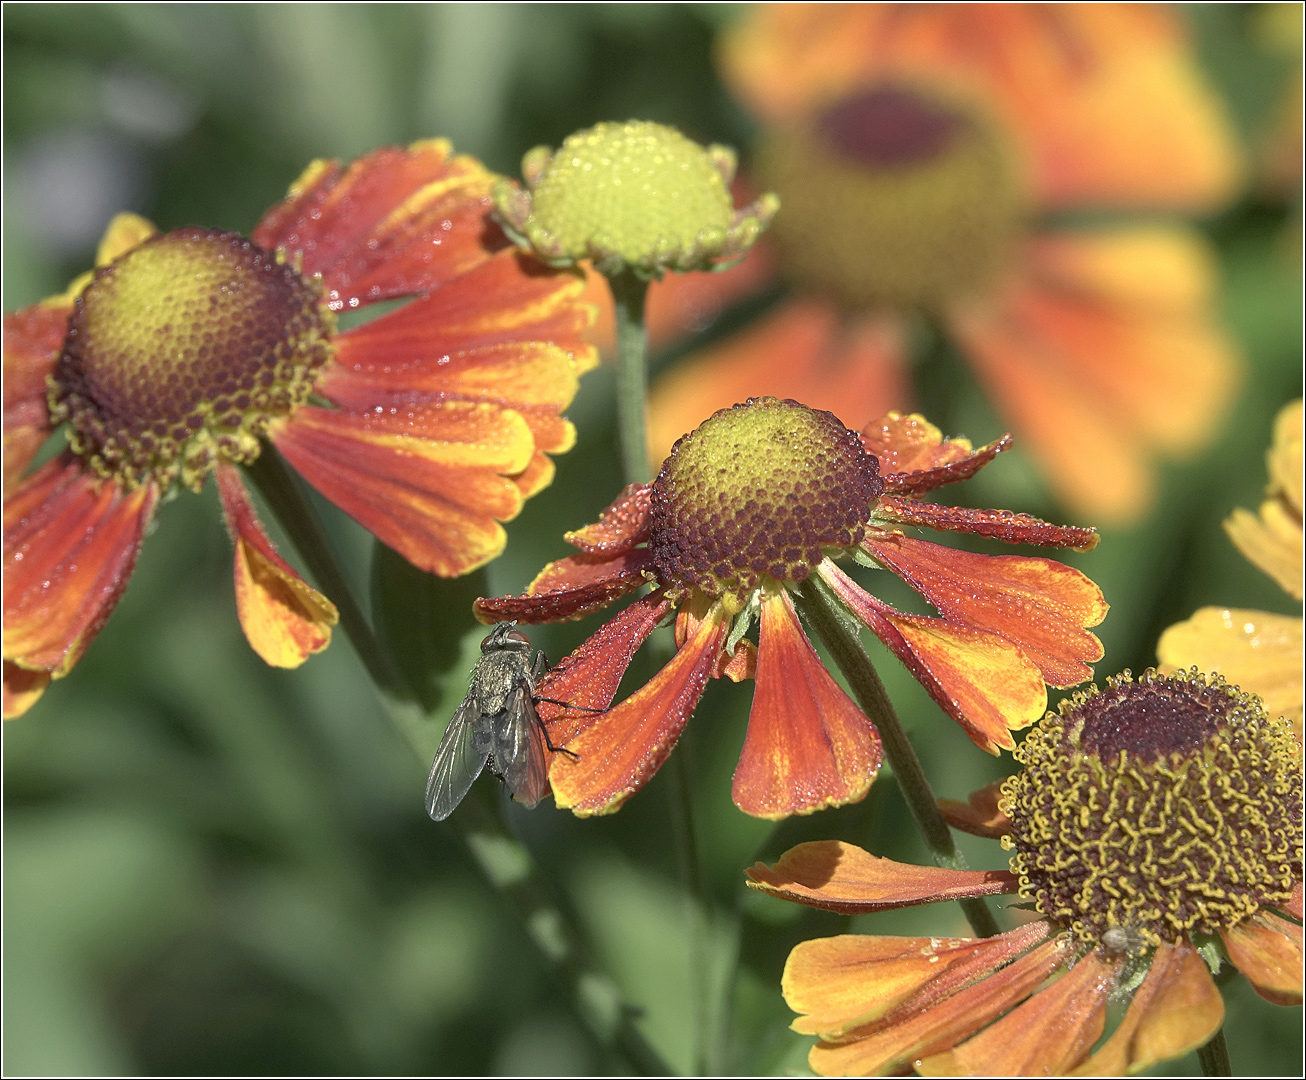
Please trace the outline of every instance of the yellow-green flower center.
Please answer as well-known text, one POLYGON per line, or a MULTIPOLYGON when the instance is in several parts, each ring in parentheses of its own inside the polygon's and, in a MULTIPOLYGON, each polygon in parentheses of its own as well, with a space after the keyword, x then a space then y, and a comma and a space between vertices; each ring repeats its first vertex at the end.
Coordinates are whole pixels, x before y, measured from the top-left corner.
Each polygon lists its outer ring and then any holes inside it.
POLYGON ((305 402, 322 365, 329 359, 333 318, 321 303, 321 287, 237 234, 185 228, 153 238, 100 269, 75 303, 64 348, 51 380, 50 407, 54 421, 68 420, 71 444, 97 472, 132 485, 151 480, 165 487, 176 479, 195 489, 218 460, 249 461, 258 455, 258 439, 272 419, 285 416, 305 402))
POLYGON ((772 237, 782 250, 784 267, 795 283, 835 298, 854 310, 876 305, 932 310, 984 287, 1003 264, 1020 217, 1021 204, 1012 157, 990 124, 972 110, 905 86, 891 85, 869 89, 835 104, 802 128, 772 134, 759 149, 758 167, 763 180, 779 194, 783 209, 772 224, 772 237))
POLYGON ((1003 785, 1002 805, 1011 820, 1012 872, 1020 876, 1021 892, 1047 917, 1072 929, 1091 946, 1130 940, 1150 945, 1176 941, 1193 933, 1213 934, 1246 918, 1263 906, 1286 902, 1302 873, 1302 756, 1287 721, 1268 717, 1258 698, 1193 671, 1165 677, 1149 670, 1135 683, 1126 675, 1062 703, 1059 715, 1050 713, 1015 752, 1025 769, 1003 785))
POLYGON ((767 576, 778 581, 802 581, 821 561, 824 549, 843 549, 860 542, 874 503, 883 491, 876 457, 865 451, 858 436, 830 413, 774 398, 760 398, 720 411, 677 442, 653 485, 649 546, 660 582, 673 591, 695 587, 712 596, 732 595, 738 602, 767 576))

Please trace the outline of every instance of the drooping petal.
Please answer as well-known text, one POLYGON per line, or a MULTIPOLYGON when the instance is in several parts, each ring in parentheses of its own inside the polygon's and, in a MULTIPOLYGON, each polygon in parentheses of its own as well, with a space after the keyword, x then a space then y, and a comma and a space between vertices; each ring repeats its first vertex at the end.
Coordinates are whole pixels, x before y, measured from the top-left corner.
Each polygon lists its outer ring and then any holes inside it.
POLYGON ((487 623, 509 620, 536 623, 574 620, 605 607, 615 600, 647 583, 643 570, 650 565, 648 549, 639 548, 614 557, 582 555, 570 556, 549 564, 531 583, 522 596, 478 599, 475 606, 477 617, 487 623))
POLYGON ((1267 454, 1267 468, 1270 478, 1270 492, 1285 500, 1300 519, 1303 509, 1303 486, 1306 482, 1303 478, 1303 462, 1306 445, 1303 401, 1299 399, 1282 408, 1276 419, 1273 442, 1267 454))
POLYGON ((45 465, 17 487, 4 504, 4 657, 26 668, 45 670, 58 679, 71 669, 110 614, 126 586, 159 495, 153 483, 125 493, 117 483, 85 474, 79 461, 67 454, 45 465))
POLYGON ((343 166, 337 161, 315 160, 291 186, 287 199, 267 212, 251 237, 261 248, 283 250, 305 275, 321 274, 328 289, 328 300, 333 310, 350 309, 382 300, 427 291, 482 262, 507 243, 488 219, 493 175, 471 156, 455 155, 446 140, 427 140, 404 147, 384 147, 343 166))
POLYGON ((597 721, 602 711, 607 710, 635 653, 671 609, 671 601, 658 591, 645 597, 637 599, 602 625, 590 638, 536 681, 537 693, 542 700, 537 702, 537 710, 555 746, 565 746, 597 721))
POLYGON ((1251 563, 1271 577, 1294 599, 1301 600, 1303 596, 1303 530, 1301 518, 1293 515, 1282 500, 1268 500, 1262 503, 1257 516, 1242 508, 1236 508, 1224 523, 1225 531, 1238 549, 1251 563))
POLYGON ((947 714, 959 722, 972 740, 990 754, 1015 747, 1011 733, 1039 720, 1047 706, 1046 686, 1040 669, 1020 648, 997 633, 959 626, 940 619, 902 613, 870 596, 827 559, 818 571, 842 601, 899 659, 947 714))
POLYGON ((786 851, 772 868, 760 862, 745 870, 749 887, 794 902, 849 914, 855 914, 932 902, 1014 892, 1018 887, 1018 878, 1006 871, 965 871, 900 863, 872 855, 853 845, 838 841, 820 841, 801 844, 786 851))
POLYGON ((772 820, 857 801, 866 795, 883 758, 881 743, 874 726, 834 680, 807 639, 786 592, 779 590, 765 594, 761 606, 756 684, 745 742, 733 779, 732 796, 736 805, 747 814, 772 820))
POLYGON ((998 840, 1011 833, 1011 822, 998 805, 1003 781, 997 781, 971 793, 967 804, 951 799, 939 799, 938 804, 941 814, 951 826, 975 835, 998 840))
POLYGON ((941 430, 920 415, 891 411, 865 426, 860 433, 863 446, 879 459, 880 471, 887 493, 920 494, 952 482, 968 479, 1013 444, 1008 434, 976 451, 967 438, 944 438, 941 430))
POLYGON ((1238 173, 1236 142, 1221 103, 1202 78, 1178 19, 1168 12, 1131 5, 1003 5, 981 9, 971 5, 794 5, 766 5, 738 23, 722 43, 723 74, 735 92, 767 122, 793 121, 852 90, 885 79, 917 81, 982 101, 1015 140, 1035 196, 1046 204, 1208 208, 1231 195, 1238 173))
POLYGON ((832 305, 817 299, 791 300, 721 343, 688 357, 654 382, 649 403, 649 441, 652 460, 665 459, 675 441, 718 410, 763 394, 798 401, 816 409, 828 410, 855 423, 909 400, 904 368, 905 346, 900 323, 883 316, 864 316, 849 324, 832 305))
POLYGON ((1054 525, 1023 513, 936 505, 885 494, 876 502, 875 513, 877 518, 890 522, 983 536, 1002 540, 1008 543, 1065 548, 1086 551, 1096 548, 1099 538, 1096 529, 1054 525))
POLYGON ((1042 944, 1001 969, 940 1000, 925 1002, 915 1009, 910 1001, 877 1023, 864 1035, 839 1044, 820 1042, 809 1053, 809 1064, 818 1074, 830 1076, 887 1074, 919 1059, 949 1049, 1033 993, 1055 970, 1073 961, 1073 944, 1065 934, 1042 944))
POLYGON ((23 668, 7 660, 3 660, 3 716, 5 720, 14 719, 23 715, 39 700, 51 680, 50 672, 46 671, 36 671, 23 668))
POLYGON ((1303 619, 1253 610, 1206 607, 1198 609, 1189 619, 1167 628, 1157 644, 1158 659, 1167 672, 1194 666, 1206 673, 1219 672, 1227 681, 1261 697, 1268 712, 1300 723, 1303 715, 1303 681, 1302 677, 1303 619))
POLYGON ((1301 926, 1267 912, 1261 912, 1251 919, 1221 933, 1229 958, 1248 980, 1259 995, 1276 1004, 1297 1005, 1303 1001, 1303 930, 1301 926))
POLYGON ((1223 1000, 1202 957, 1186 943, 1178 946, 1162 943, 1157 949, 1144 980, 1135 991, 1129 1008, 1111 1037, 1090 1057, 1070 1074, 1076 1076, 1121 1076, 1134 1074, 1159 1062, 1179 1057, 1206 1043, 1222 1025, 1225 1013, 1223 1000))
POLYGON ((51 430, 46 404, 46 376, 53 371, 65 338, 71 306, 40 303, 3 316, 3 481, 5 494, 25 470, 51 430))
MULTIPOLYGON (((736 683, 756 677, 757 647, 746 637, 740 637, 736 642, 732 653, 723 648, 713 669, 711 678, 727 678, 736 683)), ((674 636, 677 649, 681 647, 696 634, 701 621, 713 615, 715 600, 698 590, 693 590, 681 600, 674 624, 674 636)))
POLYGON ((252 648, 269 666, 296 668, 312 654, 321 651, 330 643, 332 627, 339 621, 336 607, 324 596, 305 582, 280 556, 259 521, 236 467, 220 462, 215 473, 224 518, 235 549, 234 574, 238 615, 243 631, 252 648))
POLYGON ((1088 663, 1102 658, 1103 648, 1099 640, 1085 628, 1100 624, 1108 608, 1100 589, 1080 571, 1045 558, 1017 556, 988 556, 943 546, 894 533, 873 532, 863 542, 864 549, 920 592, 948 621, 997 633, 1015 644, 1039 667, 1047 684, 1058 687, 1074 686, 1093 675, 1088 663))
POLYGON ((614 812, 653 775, 670 753, 689 716, 701 696, 726 634, 728 619, 721 608, 713 618, 703 620, 693 638, 646 685, 600 717, 567 747, 575 756, 555 755, 549 774, 558 808, 570 808, 580 817, 614 812))
POLYGON ((364 414, 304 406, 271 435, 273 442, 295 469, 327 498, 419 568, 444 576, 457 576, 489 561, 501 552, 506 538, 499 521, 512 519, 522 508, 521 492, 505 474, 519 473, 529 464, 534 449, 530 433, 519 414, 490 405, 451 402, 432 406, 413 406, 396 413, 364 414))
POLYGON ((788 1007, 801 1014, 790 1026, 800 1033, 818 1035, 827 1042, 842 1042, 850 1031, 878 1020, 909 1002, 926 1008, 918 994, 937 1000, 995 971, 1046 939, 1051 931, 1048 922, 1041 919, 992 938, 914 938, 847 935, 802 941, 790 952, 780 984, 788 1007))
POLYGON ((651 486, 647 484, 632 484, 627 486, 602 514, 599 522, 565 534, 563 539, 586 554, 612 556, 631 550, 636 545, 648 539, 651 502, 651 486))
POLYGON ((1095 952, 1080 959, 1063 978, 1037 993, 978 1034, 952 1050, 917 1062, 917 1070, 925 1076, 973 1076, 977 1075, 1040 1076, 1059 1075, 1080 1061, 1100 1036, 1105 1026, 1107 997, 1114 988, 1123 960, 1102 958, 1095 952))

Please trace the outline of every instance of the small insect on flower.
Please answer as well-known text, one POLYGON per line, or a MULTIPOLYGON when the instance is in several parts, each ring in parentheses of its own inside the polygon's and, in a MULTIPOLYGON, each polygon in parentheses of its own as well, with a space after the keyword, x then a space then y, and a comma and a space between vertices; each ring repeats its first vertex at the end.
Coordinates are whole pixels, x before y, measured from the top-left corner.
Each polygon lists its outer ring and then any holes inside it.
POLYGON ((513 621, 498 624, 481 642, 482 656, 476 665, 467 694, 448 725, 435 756, 426 787, 426 809, 433 820, 442 821, 452 813, 486 765, 504 782, 515 800, 532 809, 549 791, 547 750, 564 753, 551 744, 536 710, 536 680, 548 666, 543 651, 531 658, 531 644, 525 633, 516 629, 513 621))

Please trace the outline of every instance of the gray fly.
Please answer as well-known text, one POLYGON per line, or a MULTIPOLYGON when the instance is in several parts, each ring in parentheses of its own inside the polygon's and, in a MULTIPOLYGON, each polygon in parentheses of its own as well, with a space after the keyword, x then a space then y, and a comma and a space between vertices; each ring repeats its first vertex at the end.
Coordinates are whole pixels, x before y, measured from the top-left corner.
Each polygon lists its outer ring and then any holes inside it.
POLYGON ((510 622, 499 624, 481 643, 481 656, 473 672, 470 689, 448 725, 435 756, 426 787, 426 809, 433 820, 442 821, 451 814, 487 765, 506 785, 514 800, 533 808, 549 791, 547 749, 554 750, 536 710, 536 681, 548 666, 543 652, 537 652, 532 660, 530 640, 510 622))

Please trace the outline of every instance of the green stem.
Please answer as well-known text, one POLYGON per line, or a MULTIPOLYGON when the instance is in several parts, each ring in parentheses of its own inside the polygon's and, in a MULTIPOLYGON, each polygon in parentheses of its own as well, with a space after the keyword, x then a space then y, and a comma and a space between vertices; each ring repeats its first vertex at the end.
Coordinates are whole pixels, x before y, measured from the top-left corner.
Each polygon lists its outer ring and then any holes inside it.
MULTIPOLYGON (((481 784, 462 805, 453 821, 473 858, 493 887, 505 895, 543 959, 567 991, 577 1014, 599 1043, 624 1055, 637 1071, 645 1075, 671 1075, 671 1070, 633 1024, 634 1009, 624 1002, 614 982, 590 962, 568 922, 553 901, 529 851, 509 833, 482 801, 488 788, 481 784)), ((375 635, 301 482, 271 446, 266 447, 248 471, 318 583, 340 612, 340 622, 377 688, 390 718, 425 764, 424 736, 430 722, 375 635)))
POLYGON ((608 278, 615 304, 617 360, 617 402, 618 434, 625 483, 647 483, 652 475, 648 456, 645 418, 647 391, 647 335, 644 319, 644 307, 648 284, 628 270, 608 278))
POLYGON ((1209 1077, 1228 1077, 1233 1075, 1222 1026, 1211 1039, 1197 1051, 1203 1075, 1209 1077))
MULTIPOLYGON (((846 678, 856 700, 879 731, 886 756, 909 809, 937 865, 954 869, 967 868, 966 860, 956 846, 919 761, 854 626, 847 621, 840 606, 818 577, 813 577, 793 592, 799 608, 846 678)), ((990 937, 1000 930, 983 897, 958 901, 977 936, 990 937)))
POLYGON ((338 608, 341 625, 376 686, 389 700, 412 701, 413 694, 376 638, 320 520, 314 510, 302 483, 272 445, 265 443, 258 458, 247 468, 247 472, 304 560, 322 591, 338 608))

